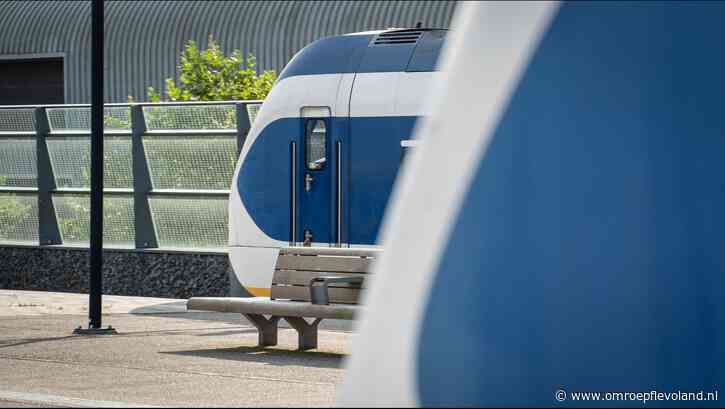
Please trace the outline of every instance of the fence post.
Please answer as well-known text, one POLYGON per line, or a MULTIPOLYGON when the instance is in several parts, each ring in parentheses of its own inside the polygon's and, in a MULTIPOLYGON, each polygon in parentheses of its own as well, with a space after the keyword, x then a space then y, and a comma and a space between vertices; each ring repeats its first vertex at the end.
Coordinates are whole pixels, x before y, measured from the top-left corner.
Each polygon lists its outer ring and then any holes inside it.
MULTIPOLYGON (((237 157, 241 154, 247 135, 251 128, 246 102, 235 102, 237 129, 237 157)), ((231 266, 228 271, 229 279, 229 297, 249 297, 250 295, 243 288, 231 266)))
POLYGON ((237 129, 237 157, 241 154, 247 135, 251 128, 251 125, 248 113, 247 106, 247 102, 239 102, 235 104, 236 111, 237 129))
POLYGON ((52 193, 56 188, 56 184, 47 144, 46 137, 50 133, 50 128, 45 108, 39 107, 34 110, 35 120, 37 165, 38 210, 39 230, 39 245, 49 245, 62 244, 62 239, 59 228, 57 218, 52 199, 52 193))
POLYGON ((136 249, 151 248, 158 248, 157 238, 148 199, 148 195, 152 188, 152 184, 143 144, 143 136, 146 131, 146 126, 142 106, 133 104, 131 108, 132 142, 132 162, 133 184, 134 193, 135 245, 136 249))

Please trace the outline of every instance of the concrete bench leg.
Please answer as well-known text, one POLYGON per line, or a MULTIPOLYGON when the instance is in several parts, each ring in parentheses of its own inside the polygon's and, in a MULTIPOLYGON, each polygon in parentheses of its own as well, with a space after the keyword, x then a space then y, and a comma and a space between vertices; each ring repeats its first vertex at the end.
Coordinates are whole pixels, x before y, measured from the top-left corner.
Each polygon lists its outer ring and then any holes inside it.
POLYGON ((246 314, 245 312, 244 316, 258 329, 259 337, 258 345, 261 347, 278 345, 278 322, 280 317, 276 316, 272 316, 268 319, 259 314, 246 314))
POLYGON ((318 326, 322 319, 320 318, 315 319, 312 323, 308 323, 304 318, 298 317, 284 317, 287 322, 298 332, 298 350, 302 351, 317 348, 318 330, 318 326))

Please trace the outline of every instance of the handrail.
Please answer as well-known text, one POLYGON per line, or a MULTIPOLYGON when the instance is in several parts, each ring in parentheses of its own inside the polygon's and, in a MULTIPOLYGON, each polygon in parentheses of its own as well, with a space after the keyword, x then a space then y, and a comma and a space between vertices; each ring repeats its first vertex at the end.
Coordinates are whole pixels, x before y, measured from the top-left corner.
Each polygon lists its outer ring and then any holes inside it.
POLYGON ((342 194, 342 185, 341 178, 342 180, 341 163, 341 141, 337 140, 336 144, 337 158, 336 162, 337 166, 336 165, 337 176, 336 174, 337 184, 336 200, 337 208, 336 215, 337 219, 336 244, 337 247, 341 247, 342 243, 342 200, 341 202, 342 194))
POLYGON ((197 135, 218 134, 229 135, 233 135, 237 133, 236 128, 219 128, 215 129, 168 129, 148 130, 143 134, 150 136, 174 136, 197 135))
POLYGON ((153 189, 147 193, 153 195, 192 195, 227 196, 232 192, 228 189, 163 189, 153 189))
MULTIPOLYGON (((222 101, 175 101, 153 102, 114 103, 104 103, 104 107, 121 107, 126 106, 130 107, 135 106, 170 106, 201 105, 217 105, 236 104, 240 103, 245 104, 251 104, 262 103, 264 100, 224 100, 222 101)), ((0 105, 0 109, 18 109, 41 108, 73 108, 86 107, 90 108, 90 104, 39 104, 37 105, 0 105)))
POLYGON ((170 105, 172 106, 176 105, 180 106, 189 105, 211 105, 234 104, 251 104, 262 103, 264 100, 226 100, 222 101, 175 101, 153 102, 136 102, 128 105, 145 106, 166 106, 170 105))
POLYGON ((28 136, 32 137, 36 136, 36 132, 34 131, 0 131, 0 137, 6 138, 21 137, 28 136))
POLYGON ((0 186, 0 193, 33 193, 38 192, 38 188, 37 187, 33 187, 11 186, 0 186))
POLYGON ((296 204, 297 180, 296 171, 297 167, 296 162, 296 142, 292 140, 291 145, 291 205, 290 212, 291 210, 290 221, 291 225, 290 226, 290 246, 296 246, 297 242, 296 241, 297 234, 296 229, 296 204))
MULTIPOLYGON (((90 187, 61 187, 53 190, 53 193, 64 194, 85 194, 90 193, 91 190, 90 187)), ((112 194, 131 194, 135 191, 130 188, 104 188, 102 192, 112 194)))
MULTIPOLYGON (((47 137, 90 137, 91 133, 92 132, 80 129, 69 129, 65 130, 52 130, 48 133, 47 137)), ((121 130, 117 129, 111 130, 107 129, 103 131, 104 136, 132 136, 132 129, 125 130, 121 130)))

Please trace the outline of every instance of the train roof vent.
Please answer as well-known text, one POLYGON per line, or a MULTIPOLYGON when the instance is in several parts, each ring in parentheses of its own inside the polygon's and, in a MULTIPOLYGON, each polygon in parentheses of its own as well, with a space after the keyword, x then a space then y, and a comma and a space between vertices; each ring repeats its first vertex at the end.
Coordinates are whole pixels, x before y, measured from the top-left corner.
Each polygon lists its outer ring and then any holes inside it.
POLYGON ((374 46, 384 45, 407 44, 416 43, 422 35, 423 31, 421 30, 416 30, 402 30, 390 31, 379 34, 375 39, 373 43, 374 46))

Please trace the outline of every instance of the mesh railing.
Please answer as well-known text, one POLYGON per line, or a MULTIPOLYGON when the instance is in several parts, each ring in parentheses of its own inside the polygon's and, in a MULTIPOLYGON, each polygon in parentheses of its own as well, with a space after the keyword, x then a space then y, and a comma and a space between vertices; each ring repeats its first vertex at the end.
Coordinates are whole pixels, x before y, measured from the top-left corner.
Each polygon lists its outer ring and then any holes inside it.
POLYGON ((0 132, 35 132, 36 125, 35 122, 35 108, 4 108, 0 107, 0 132))
POLYGON ((14 193, 0 192, 0 242, 15 243, 38 243, 39 237, 38 202, 37 194, 31 193, 14 193))
MULTIPOLYGON (((70 194, 62 193, 53 195, 53 201, 61 234, 64 244, 85 244, 89 242, 90 226, 89 222, 90 216, 90 199, 88 194, 70 194)), ((133 196, 105 196, 103 202, 103 237, 104 243, 115 245, 134 245, 134 211, 133 196)))
POLYGON ((200 105, 177 106, 173 105, 147 106, 144 107, 144 114, 147 129, 151 131, 158 130, 236 130, 237 124, 235 107, 233 104, 217 105, 212 105, 204 104, 200 105))
MULTIPOLYGON (((73 132, 84 133, 90 131, 90 107, 55 107, 46 109, 49 124, 51 132, 73 132)), ((130 106, 114 106, 104 108, 104 129, 107 131, 131 131, 131 127, 130 106)))
POLYGON ((29 137, 19 137, 17 138, 4 138, 0 139, 0 186, 12 187, 37 187, 37 165, 36 142, 35 138, 29 137))
MULTIPOLYGON (((52 136, 47 138, 47 143, 52 166, 54 172, 56 185, 60 188, 88 188, 90 184, 90 138, 52 136)), ((132 142, 130 136, 104 136, 104 187, 109 188, 132 188, 132 142)))
POLYGON ((256 120, 257 114, 258 112, 261 107, 261 104, 251 104, 247 105, 247 112, 249 119, 250 124, 254 123, 255 118, 256 120))
POLYGON ((236 151, 237 139, 233 136, 145 136, 143 142, 153 186, 156 189, 228 190, 231 182, 237 158, 236 151))
POLYGON ((159 245, 163 247, 201 247, 218 248, 225 247, 227 242, 228 206, 228 199, 224 197, 215 198, 180 196, 172 196, 156 197, 152 196, 149 200, 156 230, 158 235, 159 245))
MULTIPOLYGON (((215 251, 226 246, 228 218, 227 213, 228 195, 240 144, 259 110, 260 102, 232 101, 216 103, 176 103, 106 106, 104 110, 104 227, 104 245, 145 248, 199 249, 203 251, 215 251), (249 122, 243 116, 237 122, 238 109, 245 109, 249 122)), ((90 191, 90 106, 53 106, 44 107, 0 107, 0 243, 81 245, 86 247, 89 241, 90 191)))

